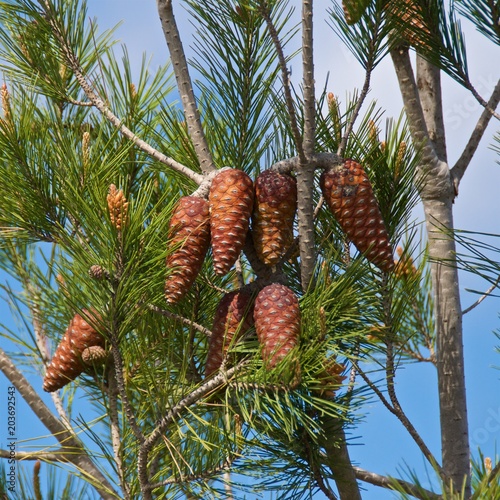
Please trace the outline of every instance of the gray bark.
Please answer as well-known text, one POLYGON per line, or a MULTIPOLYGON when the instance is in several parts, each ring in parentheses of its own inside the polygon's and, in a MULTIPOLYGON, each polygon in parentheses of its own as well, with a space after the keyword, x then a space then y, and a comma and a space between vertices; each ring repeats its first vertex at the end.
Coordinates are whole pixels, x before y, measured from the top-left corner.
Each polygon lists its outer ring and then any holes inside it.
POLYGON ((443 117, 435 115, 440 113, 440 97, 435 87, 430 89, 429 82, 436 82, 436 71, 427 63, 420 66, 420 78, 429 88, 421 90, 424 97, 424 112, 413 74, 407 49, 398 49, 391 52, 398 78, 413 141, 422 151, 421 166, 417 173, 417 178, 424 176, 420 193, 424 208, 435 305, 437 363, 443 469, 446 476, 452 480, 454 488, 459 492, 466 479, 466 497, 470 496, 470 463, 462 333, 462 317, 459 290, 459 282, 455 256, 456 246, 451 232, 454 228, 453 215, 454 186, 447 163, 441 160, 445 143, 440 130, 443 117), (431 139, 427 125, 428 123, 435 136, 431 139))

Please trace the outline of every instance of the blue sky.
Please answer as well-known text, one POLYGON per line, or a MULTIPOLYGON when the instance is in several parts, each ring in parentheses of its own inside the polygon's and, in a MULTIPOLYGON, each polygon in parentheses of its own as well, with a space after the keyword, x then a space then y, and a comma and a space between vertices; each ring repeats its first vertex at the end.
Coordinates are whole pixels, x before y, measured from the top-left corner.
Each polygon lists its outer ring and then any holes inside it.
MULTIPOLYGON (((500 327, 498 298, 490 297, 464 317, 464 336, 468 390, 469 421, 472 451, 480 446, 484 455, 494 457, 496 444, 500 437, 500 398, 499 371, 492 367, 500 365, 500 356, 493 351, 499 343, 491 332, 500 327)), ((360 467, 377 473, 400 475, 406 464, 416 469, 425 485, 424 460, 400 423, 375 401, 368 406, 364 421, 354 432, 356 446, 351 447, 351 457, 360 467)), ((455 206, 455 226, 461 229, 499 233, 500 198, 497 193, 500 182, 500 170, 495 153, 489 149, 497 123, 489 128, 481 148, 466 173, 455 206)), ((89 0, 89 16, 96 16, 101 29, 108 28, 123 20, 116 35, 127 47, 132 62, 139 65, 144 52, 151 55, 153 66, 162 64, 168 56, 156 9, 156 2, 152 0, 89 0)), ((433 367, 421 364, 407 365, 397 376, 397 388, 403 407, 436 456, 440 455, 439 431, 435 372, 433 367)), ((336 38, 324 21, 318 17, 316 21, 316 83, 319 90, 329 72, 329 89, 342 98, 355 87, 361 87, 364 77, 362 69, 336 38)), ((448 138, 448 151, 451 165, 458 158, 481 110, 479 106, 466 92, 448 78, 444 77, 444 107, 448 138)), ((498 78, 498 66, 491 63, 498 60, 498 49, 485 43, 465 21, 471 77, 480 93, 487 98, 498 78)), ((371 97, 387 110, 385 116, 398 117, 402 106, 396 80, 389 59, 378 67, 373 76, 371 97)), ((489 285, 468 274, 462 274, 461 278, 463 310, 478 298, 466 288, 485 290, 489 285)), ((29 408, 20 405, 18 414, 20 431, 25 437, 45 434, 45 428, 33 426, 29 408)), ((188 41, 192 29, 183 10, 174 2, 177 17, 183 39, 188 41)), ((363 498, 367 500, 379 500, 395 498, 389 491, 367 486, 363 498)), ((5 398, 7 381, 0 377, 0 397, 5 398)), ((300 76, 300 60, 292 64, 294 79, 300 76)), ((0 307, 2 322, 9 313, 3 302, 0 307)), ((318 13, 327 2, 321 1, 316 4, 318 13)), ((41 386, 40 380, 32 378, 37 387, 41 386)))

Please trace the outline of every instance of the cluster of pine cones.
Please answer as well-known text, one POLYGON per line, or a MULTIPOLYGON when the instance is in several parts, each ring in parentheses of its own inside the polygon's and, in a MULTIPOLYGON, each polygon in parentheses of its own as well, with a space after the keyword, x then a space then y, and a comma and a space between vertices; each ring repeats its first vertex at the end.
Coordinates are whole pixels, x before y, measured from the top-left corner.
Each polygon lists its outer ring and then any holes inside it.
MULTIPOLYGON (((171 304, 177 303, 189 290, 200 270, 207 252, 211 245, 215 273, 221 276, 226 274, 235 263, 245 244, 251 221, 253 242, 258 257, 265 265, 276 265, 293 243, 293 225, 297 203, 297 188, 295 179, 290 175, 268 170, 260 174, 254 184, 249 176, 241 170, 225 168, 215 177, 210 188, 208 200, 195 196, 185 196, 180 199, 171 218, 168 238, 169 247, 173 249, 166 262, 169 273, 165 285, 165 298, 171 304)), ((368 259, 384 271, 390 271, 394 264, 388 236, 371 184, 362 166, 353 160, 345 160, 342 164, 325 171, 321 177, 321 187, 325 200, 349 238, 368 259)))
MULTIPOLYGON (((208 250, 211 245, 215 274, 222 276, 229 272, 243 249, 252 222, 251 233, 256 254, 265 265, 273 266, 279 263, 293 243, 293 227, 297 203, 297 187, 295 178, 291 175, 270 170, 262 172, 254 183, 244 171, 224 167, 213 179, 207 200, 199 196, 185 196, 180 199, 171 218, 168 235, 169 247, 173 249, 167 258, 168 275, 165 284, 165 296, 168 303, 175 304, 185 296, 199 273, 208 250)), ((259 290, 256 298, 245 288, 228 293, 220 301, 214 318, 208 351, 205 373, 208 377, 219 369, 231 346, 251 329, 255 327, 265 367, 274 368, 298 344, 300 329, 300 307, 295 293, 285 285, 273 283, 259 290)), ((321 190, 328 206, 349 238, 368 260, 387 273, 394 267, 393 254, 388 235, 370 182, 362 166, 353 160, 347 160, 323 172, 320 181, 321 190)), ((82 373, 86 366, 85 358, 103 350, 104 338, 87 321, 77 314, 71 322, 47 370, 43 386, 46 391, 55 391, 82 373)), ((115 218, 126 219, 126 204, 122 202, 120 213, 115 218)))
MULTIPOLYGON (((235 263, 245 244, 251 223, 251 233, 255 250, 260 260, 267 265, 277 265, 293 243, 293 226, 297 203, 297 187, 295 179, 291 175, 268 170, 260 174, 254 184, 246 172, 228 168, 220 171, 213 180, 207 200, 194 196, 186 196, 180 199, 174 211, 169 228, 169 244, 173 250, 167 258, 168 275, 165 286, 166 301, 174 305, 187 293, 197 276, 211 245, 214 269, 217 275, 225 275, 235 263)), ((274 283, 262 289, 253 302, 251 294, 243 289, 226 294, 220 302, 214 320, 205 370, 207 377, 218 370, 231 345, 254 326, 259 340, 265 365, 272 369, 297 344, 300 330, 300 311, 297 298, 291 289, 281 284, 274 283)), ((379 207, 369 180, 362 166, 353 160, 346 161, 322 173, 320 184, 326 203, 348 237, 369 260, 385 272, 389 272, 394 266, 393 253, 379 207)))

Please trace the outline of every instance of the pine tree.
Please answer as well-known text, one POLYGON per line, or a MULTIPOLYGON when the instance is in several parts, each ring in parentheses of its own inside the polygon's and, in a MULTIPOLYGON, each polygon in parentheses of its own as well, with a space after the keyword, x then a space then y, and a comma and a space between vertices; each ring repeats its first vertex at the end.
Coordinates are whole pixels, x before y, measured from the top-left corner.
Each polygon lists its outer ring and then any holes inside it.
POLYGON ((102 31, 88 17, 86 1, 52 0, 16 0, 0 3, 0 65, 3 77, 0 128, 0 266, 17 286, 2 284, 2 291, 21 327, 1 330, 0 369, 51 435, 51 444, 32 442, 15 456, 34 467, 17 462, 17 491, 11 492, 5 467, 0 478, 0 492, 8 498, 42 498, 41 475, 48 478, 54 498, 152 499, 195 498, 242 498, 265 491, 279 499, 320 497, 360 500, 365 482, 399 493, 401 498, 497 498, 500 494, 500 465, 469 450, 458 268, 477 272, 497 286, 500 264, 487 253, 495 247, 478 244, 478 235, 457 232, 453 222, 453 204, 463 177, 492 118, 499 120, 500 81, 489 97, 481 96, 472 84, 459 18, 467 18, 494 47, 500 44, 497 2, 458 0, 448 7, 438 0, 320 2, 314 7, 332 28, 332 46, 342 40, 366 73, 363 88, 343 101, 314 78, 313 0, 302 0, 299 25, 295 26, 292 0, 183 0, 195 28, 193 60, 188 63, 171 0, 157 0, 158 13, 171 60, 153 72, 145 62, 136 76, 125 47, 119 57, 111 31, 102 31), (380 400, 411 436, 434 475, 438 494, 423 486, 423 479, 410 472, 409 478, 383 476, 351 463, 349 433, 355 429, 370 397, 380 400), (436 365, 443 455, 437 457, 406 414, 397 390, 397 374, 414 361, 436 365), (444 73, 468 90, 484 109, 463 152, 454 166, 448 162, 440 79, 444 73), (367 102, 372 73, 382 60, 391 58, 399 83, 406 116, 384 122, 377 104, 367 102), (292 85, 290 67, 297 58, 303 66, 299 85, 292 85), (413 211, 420 203, 425 210, 426 239, 413 211), (293 54, 300 39, 300 55, 293 54))

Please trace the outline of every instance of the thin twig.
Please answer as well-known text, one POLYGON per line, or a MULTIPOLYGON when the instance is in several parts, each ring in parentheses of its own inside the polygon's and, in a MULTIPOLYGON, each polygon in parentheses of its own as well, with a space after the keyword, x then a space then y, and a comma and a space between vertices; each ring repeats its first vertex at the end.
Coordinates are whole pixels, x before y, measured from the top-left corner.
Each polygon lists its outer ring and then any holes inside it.
POLYGON ((408 418, 401 406, 395 390, 394 380, 395 376, 394 359, 391 342, 387 342, 386 369, 386 376, 387 388, 393 409, 393 414, 397 416, 397 417, 413 439, 431 465, 437 469, 443 481, 447 482, 447 478, 443 470, 427 446, 418 432, 408 418))
POLYGON ((331 490, 325 482, 322 475, 321 470, 314 457, 311 448, 309 441, 309 437, 306 431, 304 431, 303 439, 302 440, 306 449, 308 463, 312 471, 316 483, 319 488, 329 500, 337 500, 336 496, 331 490))
POLYGON ((189 178, 199 185, 203 180, 203 175, 196 173, 186 166, 165 155, 157 150, 134 134, 109 108, 101 98, 94 90, 91 84, 87 81, 77 57, 67 42, 66 38, 53 17, 50 7, 45 0, 42 4, 49 24, 55 37, 61 46, 63 52, 69 65, 74 73, 76 79, 89 100, 125 137, 131 141, 141 150, 156 160, 166 165, 189 178))
MULTIPOLYGON (((456 192, 458 193, 458 188, 461 180, 472 159, 473 158, 486 129, 493 115, 489 110, 485 108, 482 113, 460 157, 452 168, 451 173, 456 192)), ((500 101, 500 79, 494 89, 488 102, 489 108, 496 108, 496 107, 500 101)))
POLYGON ((179 93, 182 101, 187 127, 202 171, 205 175, 212 171, 216 170, 201 123, 200 115, 198 110, 184 50, 173 11, 171 0, 157 0, 157 7, 163 31, 170 55, 179 93))
POLYGON ((290 79, 290 75, 284 54, 282 45, 270 14, 269 6, 266 1, 260 1, 260 12, 267 25, 271 38, 274 44, 280 67, 282 76, 283 91, 285 96, 285 101, 289 118, 296 149, 298 153, 301 163, 306 164, 306 158, 304 153, 302 139, 297 120, 294 103, 291 90, 290 79))
POLYGON ((105 388, 108 399, 108 403, 109 421, 112 445, 115 462, 122 490, 126 500, 130 499, 130 489, 125 479, 124 466, 122 458, 121 443, 122 442, 121 435, 119 414, 118 407, 118 390, 116 380, 114 365, 111 365, 108 371, 108 375, 109 385, 105 388))
POLYGON ((159 308, 159 307, 149 303, 148 308, 157 313, 169 318, 174 319, 180 322, 197 330, 205 335, 209 338, 212 334, 211 330, 210 330, 195 322, 177 314, 164 309, 159 308))
POLYGON ((166 479, 164 481, 147 485, 147 490, 152 490, 166 486, 172 484, 177 484, 185 482, 194 482, 200 480, 205 480, 210 479, 215 477, 221 473, 224 473, 229 471, 234 461, 239 456, 236 454, 232 454, 228 459, 218 466, 212 469, 206 470, 199 474, 182 475, 181 473, 179 477, 166 479))
POLYGON ((362 481, 384 488, 390 489, 394 489, 394 483, 397 482, 400 487, 407 493, 419 499, 426 500, 438 500, 442 499, 442 496, 433 492, 403 480, 395 478, 389 478, 354 466, 353 468, 357 478, 362 481))
POLYGON ((465 81, 465 86, 471 93, 478 102, 485 110, 486 112, 490 114, 498 120, 500 120, 500 116, 493 107, 491 107, 490 103, 484 100, 484 99, 477 91, 470 80, 466 76, 465 81))
POLYGON ((114 367, 117 386, 125 413, 128 422, 138 442, 142 444, 146 440, 138 424, 136 419, 126 391, 125 383, 123 375, 123 359, 119 347, 117 336, 117 330, 115 327, 109 336, 111 345, 111 350, 113 357, 114 367))
POLYGON ((377 396, 383 405, 387 408, 389 412, 396 416, 401 422, 429 462, 434 467, 439 471, 441 477, 445 477, 442 468, 425 444, 420 436, 402 410, 399 404, 397 408, 393 407, 377 386, 371 381, 356 361, 351 360, 357 371, 364 381, 377 396))
POLYGON ((462 311, 462 316, 463 315, 469 312, 479 305, 482 301, 486 299, 498 286, 500 282, 500 275, 499 275, 494 283, 477 301, 467 308, 466 309, 462 311))
POLYGON ((350 119, 347 125, 337 150, 337 154, 340 156, 343 156, 346 148, 348 139, 351 134, 356 120, 359 115, 362 106, 364 102, 369 91, 370 84, 371 78, 371 74, 372 68, 368 67, 366 70, 364 83, 360 94, 358 98, 355 106, 351 114, 350 119))

